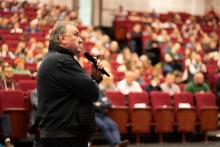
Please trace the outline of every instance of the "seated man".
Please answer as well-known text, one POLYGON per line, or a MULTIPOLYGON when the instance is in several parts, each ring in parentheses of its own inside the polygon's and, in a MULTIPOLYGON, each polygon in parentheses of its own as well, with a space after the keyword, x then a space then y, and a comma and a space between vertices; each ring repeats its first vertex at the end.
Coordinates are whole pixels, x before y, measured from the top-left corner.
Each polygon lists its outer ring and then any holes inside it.
POLYGON ((13 80, 13 75, 14 75, 12 66, 8 64, 4 64, 2 68, 3 76, 0 82, 0 89, 11 90, 20 89, 19 85, 17 84, 15 80, 13 80))
POLYGON ((180 89, 177 84, 173 83, 175 82, 175 76, 172 74, 170 73, 166 75, 165 82, 160 85, 160 86, 162 90, 162 91, 167 93, 171 96, 172 96, 176 93, 179 93, 180 91, 180 89))
POLYGON ((204 79, 204 75, 201 73, 199 72, 195 74, 193 78, 194 79, 190 81, 185 87, 185 91, 187 91, 193 93, 193 94, 197 92, 208 92, 210 89, 208 84, 206 83, 205 83, 204 79))
POLYGON ((108 99, 104 94, 104 93, 100 91, 100 95, 98 100, 94 103, 96 109, 96 113, 95 117, 96 125, 102 132, 105 138, 109 143, 111 146, 112 147, 126 147, 129 143, 129 141, 127 140, 121 141, 120 136, 119 129, 118 131, 117 125, 111 118, 106 115, 105 110, 109 108, 111 108, 111 103, 108 99))
POLYGON ((136 80, 135 82, 135 75, 133 71, 126 71, 125 74, 125 78, 122 80, 118 82, 117 86, 120 92, 121 92, 125 95, 127 95, 131 92, 142 92, 142 89, 140 85, 136 80))

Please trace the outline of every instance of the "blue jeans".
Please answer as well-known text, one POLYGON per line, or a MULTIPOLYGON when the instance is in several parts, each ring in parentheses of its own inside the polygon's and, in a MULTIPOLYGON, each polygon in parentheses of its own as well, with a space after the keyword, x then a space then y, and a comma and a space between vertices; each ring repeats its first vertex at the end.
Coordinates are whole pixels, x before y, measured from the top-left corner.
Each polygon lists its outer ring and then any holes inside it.
POLYGON ((6 114, 2 114, 1 116, 0 114, 0 127, 2 128, 3 136, 5 136, 3 137, 10 136, 11 130, 11 125, 10 116, 6 114))
POLYGON ((99 114, 98 112, 95 117, 96 125, 102 132, 105 138, 109 143, 112 147, 116 146, 115 145, 120 143, 121 141, 120 136, 117 125, 112 119, 107 116, 103 114, 99 114))

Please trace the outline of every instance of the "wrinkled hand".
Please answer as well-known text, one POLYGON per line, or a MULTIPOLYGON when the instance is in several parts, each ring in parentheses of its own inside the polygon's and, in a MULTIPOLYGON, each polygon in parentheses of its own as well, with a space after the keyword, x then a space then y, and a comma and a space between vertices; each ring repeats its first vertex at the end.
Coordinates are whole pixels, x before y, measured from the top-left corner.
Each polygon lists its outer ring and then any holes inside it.
POLYGON ((101 61, 101 60, 96 58, 97 63, 97 67, 96 68, 93 64, 92 66, 91 73, 92 78, 96 80, 98 83, 102 81, 103 77, 102 79, 102 73, 97 69, 103 69, 104 67, 101 61))

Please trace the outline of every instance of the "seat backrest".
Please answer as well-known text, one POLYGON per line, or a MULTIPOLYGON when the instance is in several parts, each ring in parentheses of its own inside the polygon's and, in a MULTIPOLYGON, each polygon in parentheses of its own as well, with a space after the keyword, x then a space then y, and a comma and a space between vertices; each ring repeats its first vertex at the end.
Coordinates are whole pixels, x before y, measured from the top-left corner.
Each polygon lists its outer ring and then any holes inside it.
POLYGON ((152 108, 153 112, 154 111, 156 107, 160 107, 165 105, 167 106, 171 106, 171 98, 169 94, 161 91, 153 91, 150 93, 152 108))
POLYGON ((181 92, 183 92, 185 87, 185 84, 178 84, 178 88, 179 87, 181 92))
POLYGON ((197 108, 198 112, 200 112, 200 111, 203 107, 212 106, 216 106, 216 98, 214 94, 210 92, 205 92, 207 93, 195 93, 195 96, 197 108))
POLYGON ((129 107, 132 108, 133 108, 135 104, 140 103, 145 103, 147 107, 148 105, 149 107, 149 94, 147 92, 143 91, 144 92, 133 92, 129 93, 128 97, 129 107))
POLYGON ((35 63, 25 63, 25 69, 32 71, 37 71, 37 64, 35 63))
POLYGON ((21 80, 31 80, 31 76, 27 74, 14 74, 13 77, 13 79, 17 82, 21 80))
POLYGON ((23 92, 20 90, 2 90, 4 89, 0 90, 0 110, 1 108, 0 112, 3 112, 5 109, 10 108, 25 108, 25 101, 23 92))
POLYGON ((20 87, 22 90, 22 91, 26 92, 30 90, 32 90, 36 88, 36 80, 20 80, 18 83, 20 87))
POLYGON ((113 106, 125 106, 125 97, 121 92, 112 90, 106 90, 105 93, 107 97, 108 97, 111 102, 113 106))
POLYGON ((178 108, 178 105, 181 103, 188 103, 192 106, 194 106, 194 101, 193 94, 189 92, 179 92, 181 93, 176 93, 173 95, 174 105, 175 110, 179 109, 178 108))

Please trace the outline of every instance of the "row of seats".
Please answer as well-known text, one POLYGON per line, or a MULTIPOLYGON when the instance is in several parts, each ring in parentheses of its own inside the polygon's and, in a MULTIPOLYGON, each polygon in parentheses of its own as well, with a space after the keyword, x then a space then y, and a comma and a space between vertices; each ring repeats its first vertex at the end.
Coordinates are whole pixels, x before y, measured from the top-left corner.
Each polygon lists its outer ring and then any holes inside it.
POLYGON ((173 99, 166 93, 162 92, 154 91, 150 93, 145 92, 137 93, 131 93, 127 96, 124 96, 121 92, 109 90, 105 92, 107 96, 111 101, 113 106, 109 113, 110 117, 117 123, 120 131, 120 133, 128 133, 128 126, 131 127, 131 132, 137 135, 136 141, 139 142, 140 140, 140 134, 147 133, 151 133, 152 126, 158 134, 159 132, 159 141, 163 143, 163 133, 169 133, 173 132, 175 127, 177 127, 177 131, 182 133, 182 141, 185 142, 185 133, 195 132, 198 125, 200 130, 205 136, 205 141, 209 141, 206 134, 207 131, 216 130, 217 128, 217 119, 218 109, 215 102, 215 96, 211 93, 197 93, 193 95, 187 92, 182 92, 174 95, 173 99))
MULTIPOLYGON (((206 131, 215 130, 217 129, 217 117, 218 109, 215 103, 215 96, 211 93, 197 93, 193 96, 191 93, 183 92, 174 95, 173 100, 173 106, 171 97, 167 93, 159 92, 154 91, 150 93, 145 92, 137 93, 131 93, 127 96, 125 96, 121 93, 117 91, 109 91, 104 91, 111 101, 113 105, 112 109, 109 112, 110 117, 117 123, 120 131, 120 133, 128 133, 128 126, 131 127, 131 132, 135 134, 139 143, 140 135, 144 133, 151 133, 151 127, 155 128, 155 132, 160 133, 160 142, 163 142, 163 133, 169 133, 174 131, 175 125, 178 131, 182 133, 183 141, 185 141, 185 133, 194 132, 196 131, 196 126, 200 126, 200 131, 204 133, 206 141, 207 141, 206 131)), ((12 138, 21 138, 26 135, 27 125, 27 113, 28 111, 27 100, 24 95, 23 91, 19 90, 10 91, 4 90, 0 90, 0 112, 5 113, 10 115, 12 123, 12 138)))

